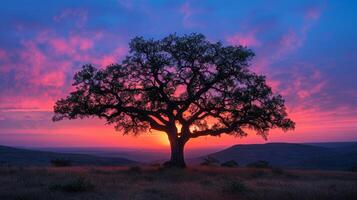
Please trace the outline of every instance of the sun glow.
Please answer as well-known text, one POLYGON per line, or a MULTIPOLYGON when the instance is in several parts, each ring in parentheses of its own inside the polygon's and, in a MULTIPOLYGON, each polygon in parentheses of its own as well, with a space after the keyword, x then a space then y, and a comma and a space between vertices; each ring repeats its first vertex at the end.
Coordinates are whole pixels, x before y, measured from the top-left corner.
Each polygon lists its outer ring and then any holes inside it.
POLYGON ((155 136, 157 139, 158 143, 162 145, 163 146, 169 146, 170 144, 170 143, 166 134, 167 133, 161 132, 157 132, 156 131, 155 136))

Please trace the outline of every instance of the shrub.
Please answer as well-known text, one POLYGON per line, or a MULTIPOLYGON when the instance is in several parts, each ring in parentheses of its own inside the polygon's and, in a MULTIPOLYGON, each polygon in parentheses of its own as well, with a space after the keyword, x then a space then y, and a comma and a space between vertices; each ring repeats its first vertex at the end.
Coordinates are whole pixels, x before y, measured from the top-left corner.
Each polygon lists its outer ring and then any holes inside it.
POLYGON ((270 166, 269 162, 264 160, 258 160, 260 161, 253 162, 248 164, 247 167, 260 168, 269 168, 270 166))
POLYGON ((55 184, 51 186, 50 185, 50 190, 60 191, 65 192, 73 193, 82 192, 92 191, 94 190, 94 186, 91 182, 87 180, 83 177, 78 177, 74 179, 62 184, 55 184))
POLYGON ((237 162, 233 160, 228 160, 230 161, 227 161, 221 164, 222 167, 239 167, 239 166, 237 162))
POLYGON ((51 164, 56 167, 63 167, 70 166, 72 165, 70 160, 66 159, 53 159, 52 161, 51 159, 51 164))
POLYGON ((199 164, 202 166, 218 166, 220 162, 219 160, 211 156, 206 156, 208 157, 204 158, 202 163, 199 164))
POLYGON ((248 190, 246 185, 242 182, 240 181, 236 181, 237 180, 233 181, 229 181, 226 185, 224 185, 222 189, 223 193, 232 194, 240 194, 246 192, 248 190))

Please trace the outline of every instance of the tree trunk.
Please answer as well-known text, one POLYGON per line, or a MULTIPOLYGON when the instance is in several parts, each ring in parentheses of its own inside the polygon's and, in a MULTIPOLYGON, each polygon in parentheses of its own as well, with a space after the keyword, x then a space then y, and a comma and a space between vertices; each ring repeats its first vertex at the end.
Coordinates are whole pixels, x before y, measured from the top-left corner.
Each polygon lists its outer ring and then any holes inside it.
POLYGON ((171 152, 171 156, 170 161, 166 162, 164 165, 168 167, 174 167, 181 168, 185 168, 186 166, 184 158, 184 145, 187 142, 179 139, 172 139, 170 140, 171 152))

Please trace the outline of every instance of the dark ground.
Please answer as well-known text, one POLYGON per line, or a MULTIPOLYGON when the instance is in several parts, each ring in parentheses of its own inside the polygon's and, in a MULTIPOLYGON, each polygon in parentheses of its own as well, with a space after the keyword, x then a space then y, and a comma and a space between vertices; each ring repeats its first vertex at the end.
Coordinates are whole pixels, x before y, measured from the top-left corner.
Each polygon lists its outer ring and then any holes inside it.
POLYGON ((19 200, 40 200, 49 199, 53 200, 72 199, 162 199, 174 200, 179 199, 249 199, 253 200, 266 199, 277 199, 281 200, 288 199, 298 199, 325 200, 332 199, 353 200, 357 199, 357 172, 327 171, 290 170, 276 169, 236 168, 210 167, 193 167, 183 170, 171 170, 158 167, 53 167, 11 167, 1 166, 0 171, 0 200, 10 199, 19 200))

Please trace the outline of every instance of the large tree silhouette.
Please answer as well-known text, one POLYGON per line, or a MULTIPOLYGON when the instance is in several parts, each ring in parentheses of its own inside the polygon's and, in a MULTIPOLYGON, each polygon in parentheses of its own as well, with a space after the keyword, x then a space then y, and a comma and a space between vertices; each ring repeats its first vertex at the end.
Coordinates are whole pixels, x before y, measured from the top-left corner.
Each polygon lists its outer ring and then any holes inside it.
POLYGON ((167 134, 171 147, 171 159, 166 164, 170 166, 185 167, 184 154, 184 146, 189 139, 204 136, 219 136, 223 134, 229 134, 235 136, 247 136, 246 129, 253 129, 258 134, 266 138, 270 128, 280 128, 285 131, 294 128, 294 122, 288 119, 283 98, 279 95, 274 95, 270 87, 266 84, 265 77, 251 72, 248 68, 254 53, 245 47, 239 46, 224 46, 220 43, 213 43, 209 41, 201 34, 192 34, 183 36, 171 35, 160 40, 146 39, 138 36, 130 41, 130 52, 121 64, 113 64, 103 68, 97 69, 91 65, 84 65, 81 71, 77 72, 74 77, 75 91, 65 98, 57 101, 54 107, 55 114, 52 120, 57 121, 66 118, 71 119, 95 116, 106 120, 108 124, 115 124, 115 128, 126 134, 146 134, 152 129, 164 132, 167 134))

